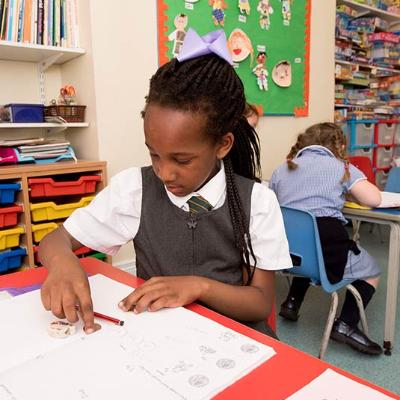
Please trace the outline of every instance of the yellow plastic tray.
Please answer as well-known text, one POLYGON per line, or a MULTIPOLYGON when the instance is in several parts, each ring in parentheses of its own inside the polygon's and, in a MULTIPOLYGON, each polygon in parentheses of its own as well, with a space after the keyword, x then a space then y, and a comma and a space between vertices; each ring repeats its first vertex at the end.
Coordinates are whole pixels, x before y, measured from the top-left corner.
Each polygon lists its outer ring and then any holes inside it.
POLYGON ((89 197, 84 197, 78 202, 58 205, 53 202, 47 202, 31 204, 30 206, 31 210, 32 220, 35 222, 53 220, 69 217, 73 211, 79 208, 87 206, 92 200, 95 196, 87 196, 89 197))
POLYGON ((20 240, 20 235, 24 232, 24 228, 20 227, 17 227, 12 229, 2 230, 0 232, 0 250, 5 250, 3 249, 19 246, 20 240))
POLYGON ((58 227, 58 224, 54 222, 48 222, 50 223, 37 224, 33 224, 32 227, 33 236, 34 242, 39 243, 46 235, 54 230, 58 227))

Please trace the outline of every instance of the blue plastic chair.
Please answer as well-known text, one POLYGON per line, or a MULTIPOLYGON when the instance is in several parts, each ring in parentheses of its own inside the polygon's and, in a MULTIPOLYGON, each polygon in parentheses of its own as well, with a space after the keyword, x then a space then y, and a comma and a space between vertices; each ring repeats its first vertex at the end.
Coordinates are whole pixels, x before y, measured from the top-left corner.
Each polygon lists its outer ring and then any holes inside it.
POLYGON ((388 192, 400 193, 400 167, 394 167, 390 169, 387 181, 385 187, 385 191, 388 192))
POLYGON ((319 354, 320 360, 324 357, 337 310, 338 302, 338 298, 337 291, 344 287, 350 290, 357 302, 360 313, 360 317, 364 333, 368 336, 368 330, 362 300, 358 292, 351 284, 351 280, 343 280, 337 283, 333 284, 327 278, 316 219, 311 213, 302 210, 281 206, 286 235, 288 240, 290 254, 297 257, 301 264, 285 271, 290 274, 303 277, 310 278, 312 284, 316 286, 320 286, 324 291, 331 294, 331 302, 330 309, 323 336, 319 354))

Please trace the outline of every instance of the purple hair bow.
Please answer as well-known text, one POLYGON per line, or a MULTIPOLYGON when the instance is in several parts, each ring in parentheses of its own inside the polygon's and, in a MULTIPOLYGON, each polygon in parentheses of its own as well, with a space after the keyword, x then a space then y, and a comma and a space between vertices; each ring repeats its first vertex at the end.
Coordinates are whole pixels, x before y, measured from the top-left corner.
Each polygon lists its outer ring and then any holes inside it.
POLYGON ((210 32, 203 36, 200 36, 194 29, 190 28, 186 34, 183 45, 180 52, 177 57, 180 62, 192 59, 201 56, 209 54, 215 54, 225 60, 232 66, 233 62, 227 46, 227 41, 225 33, 222 29, 210 32))

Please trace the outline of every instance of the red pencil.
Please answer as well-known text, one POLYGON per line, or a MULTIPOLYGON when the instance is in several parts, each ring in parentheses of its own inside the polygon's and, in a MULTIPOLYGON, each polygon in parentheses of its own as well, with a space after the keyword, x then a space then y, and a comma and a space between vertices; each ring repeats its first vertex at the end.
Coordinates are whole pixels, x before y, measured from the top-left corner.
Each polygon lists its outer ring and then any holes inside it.
MULTIPOLYGON (((94 311, 93 313, 95 317, 111 322, 117 325, 122 326, 124 325, 124 321, 108 316, 94 311)), ((75 309, 79 311, 79 307, 77 304, 75 309)))
POLYGON ((94 312, 94 316, 100 319, 102 319, 113 323, 117 325, 122 326, 124 325, 124 321, 108 316, 97 312, 94 312))

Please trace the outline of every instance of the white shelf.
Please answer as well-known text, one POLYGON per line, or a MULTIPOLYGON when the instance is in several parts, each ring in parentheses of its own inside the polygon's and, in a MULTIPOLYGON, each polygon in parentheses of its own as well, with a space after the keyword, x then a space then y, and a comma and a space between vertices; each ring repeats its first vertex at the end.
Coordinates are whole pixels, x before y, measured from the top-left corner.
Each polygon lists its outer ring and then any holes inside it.
POLYGON ((391 68, 380 67, 378 66, 368 64, 358 63, 341 60, 335 59, 335 62, 339 64, 346 65, 350 65, 362 67, 371 69, 372 70, 378 70, 388 72, 390 72, 394 74, 400 74, 400 70, 399 69, 391 68))
POLYGON ((50 46, 38 45, 5 41, 0 41, 0 60, 30 62, 43 62, 49 59, 56 58, 54 62, 56 64, 62 64, 85 54, 85 50, 80 48, 75 49, 50 46))
POLYGON ((64 124, 52 123, 0 123, 0 128, 7 129, 22 129, 41 128, 39 129, 48 128, 85 128, 89 126, 89 123, 68 123, 64 124))
POLYGON ((345 5, 350 7, 360 13, 358 16, 365 16, 370 15, 379 17, 391 23, 400 22, 400 15, 390 13, 380 9, 364 4, 357 3, 353 1, 349 0, 337 0, 337 5, 345 5))

